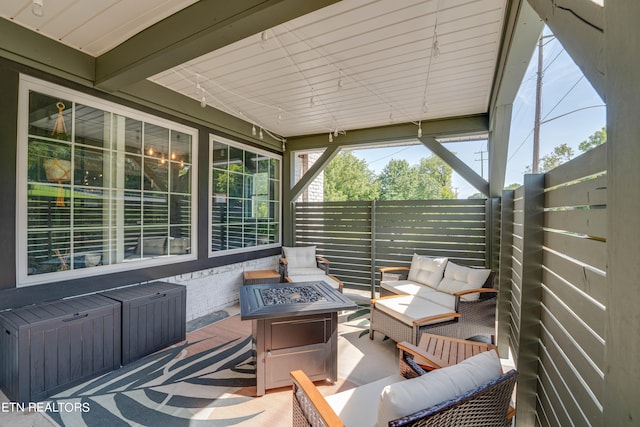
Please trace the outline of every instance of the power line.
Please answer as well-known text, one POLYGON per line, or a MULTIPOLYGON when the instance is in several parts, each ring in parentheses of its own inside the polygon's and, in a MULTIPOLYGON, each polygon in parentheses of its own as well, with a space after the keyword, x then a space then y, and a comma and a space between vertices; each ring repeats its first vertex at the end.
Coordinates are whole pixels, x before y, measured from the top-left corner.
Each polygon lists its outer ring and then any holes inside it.
POLYGON ((582 75, 571 87, 560 99, 548 113, 541 120, 545 120, 554 109, 566 98, 577 85, 584 77, 584 75, 582 75))

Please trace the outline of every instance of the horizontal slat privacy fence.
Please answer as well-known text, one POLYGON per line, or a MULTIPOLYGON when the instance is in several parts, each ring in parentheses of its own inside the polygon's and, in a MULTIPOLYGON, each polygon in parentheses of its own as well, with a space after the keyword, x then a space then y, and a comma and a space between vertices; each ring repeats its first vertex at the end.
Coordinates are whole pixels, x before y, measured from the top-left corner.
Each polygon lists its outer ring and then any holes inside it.
POLYGON ((413 253, 434 256, 445 256, 460 264, 485 266, 487 262, 487 199, 471 199, 466 200, 375 201, 361 202, 317 202, 295 203, 294 208, 295 228, 294 233, 296 246, 317 245, 317 251, 331 261, 331 273, 343 281, 347 288, 370 290, 373 282, 377 288, 379 281, 378 267, 404 265, 409 267, 413 253))
POLYGON ((510 345, 517 368, 521 371, 517 395, 517 425, 583 426, 602 425, 602 406, 603 402, 606 298, 606 226, 607 208, 606 145, 602 145, 554 169, 543 176, 543 196, 538 204, 530 202, 535 195, 535 188, 526 184, 514 191, 505 191, 502 198, 501 251, 500 260, 499 345, 510 345), (542 230, 542 240, 533 234, 532 228, 542 230), (541 218, 540 227, 528 222, 541 218), (533 378, 532 384, 524 384, 529 375, 533 378))

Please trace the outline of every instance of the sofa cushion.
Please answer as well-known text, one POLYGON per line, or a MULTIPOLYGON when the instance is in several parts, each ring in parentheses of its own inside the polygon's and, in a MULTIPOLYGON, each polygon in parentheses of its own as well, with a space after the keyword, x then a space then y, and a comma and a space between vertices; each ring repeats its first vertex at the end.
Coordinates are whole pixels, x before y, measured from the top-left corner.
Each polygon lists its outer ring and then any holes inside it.
POLYGON ((426 256, 422 256, 414 253, 409 273, 407 279, 411 281, 417 282, 431 287, 436 289, 442 278, 447 262, 447 258, 435 258, 426 256))
MULTIPOLYGON (((450 262, 448 262, 444 273, 444 277, 436 290, 451 294, 466 290, 481 288, 488 278, 491 272, 491 269, 483 269, 467 267, 450 262)), ((475 301, 479 299, 479 294, 472 294, 461 297, 462 301, 475 301)))
POLYGON ((283 252, 288 264, 288 268, 317 268, 316 253, 316 246, 308 246, 306 247, 283 247, 283 252))
MULTIPOLYGON (((379 299, 375 303, 375 308, 395 318, 408 326, 413 326, 413 321, 419 319, 430 316, 446 314, 454 314, 455 310, 437 303, 415 296, 408 295, 396 297, 379 299)), ((430 322, 424 324, 438 323, 453 319, 453 316, 449 319, 445 318, 430 322)))
POLYGON ((456 365, 432 371, 419 377, 388 385, 383 390, 379 397, 377 426, 387 426, 389 421, 402 417, 433 406, 456 397, 500 376, 501 372, 501 364, 496 352, 493 350, 476 355, 456 365))
POLYGON ((399 374, 395 374, 370 383, 357 387, 326 397, 326 400, 334 411, 347 427, 373 426, 376 422, 377 414, 377 409, 372 406, 378 404, 382 390, 388 385, 407 380, 399 374))
POLYGON ((440 292, 433 288, 408 280, 396 280, 392 281, 386 281, 380 282, 380 286, 385 289, 396 294, 403 295, 413 295, 439 304, 451 309, 455 309, 455 297, 449 293, 440 292))

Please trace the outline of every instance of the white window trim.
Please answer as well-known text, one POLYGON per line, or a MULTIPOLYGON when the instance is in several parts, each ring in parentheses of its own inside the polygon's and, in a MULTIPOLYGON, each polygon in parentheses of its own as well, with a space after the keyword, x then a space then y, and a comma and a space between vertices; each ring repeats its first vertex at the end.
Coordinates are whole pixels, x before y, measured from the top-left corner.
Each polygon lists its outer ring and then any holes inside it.
POLYGON ((232 249, 217 251, 213 251, 211 247, 212 233, 212 222, 211 213, 213 208, 212 204, 213 160, 213 148, 214 142, 219 142, 240 149, 257 153, 272 158, 279 160, 279 196, 280 210, 282 210, 282 156, 268 151, 212 134, 209 135, 208 188, 208 241, 207 245, 209 258, 213 258, 223 256, 240 253, 253 252, 259 250, 281 247, 282 237, 282 216, 280 211, 278 223, 278 242, 271 244, 232 249))
POLYGON ((17 154, 16 225, 16 286, 20 287, 68 280, 146 268, 195 260, 197 259, 197 237, 198 233, 197 220, 197 188, 198 130, 187 126, 105 100, 25 75, 20 74, 18 109, 17 154), (46 273, 28 276, 28 237, 27 204, 28 178, 26 172, 28 157, 28 111, 30 91, 37 91, 44 94, 67 99, 88 106, 185 133, 192 136, 191 189, 191 254, 162 256, 154 258, 126 261, 121 263, 74 270, 46 273))

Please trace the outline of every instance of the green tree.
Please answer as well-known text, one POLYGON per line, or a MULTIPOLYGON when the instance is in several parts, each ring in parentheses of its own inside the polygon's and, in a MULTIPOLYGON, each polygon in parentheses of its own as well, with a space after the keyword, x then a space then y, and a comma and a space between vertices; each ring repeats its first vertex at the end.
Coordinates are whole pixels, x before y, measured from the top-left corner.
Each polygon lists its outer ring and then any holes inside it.
POLYGON ((412 200, 418 198, 418 180, 419 176, 417 168, 412 168, 405 159, 391 159, 382 171, 379 177, 381 195, 380 196, 381 200, 412 200))
POLYGON ((437 156, 433 155, 426 158, 422 158, 417 166, 418 178, 418 184, 415 191, 416 195, 416 199, 429 199, 433 200, 448 199, 453 199, 457 197, 452 188, 452 169, 437 156))
POLYGON ((573 149, 565 143, 555 147, 551 153, 546 155, 541 158, 541 167, 540 165, 541 172, 547 172, 551 170, 565 162, 569 160, 573 157, 574 153, 573 149))
POLYGON ((602 129, 597 131, 593 134, 589 136, 587 140, 581 142, 578 147, 583 153, 593 148, 606 142, 607 140, 607 136, 606 127, 602 127, 602 129))
POLYGON ((329 201, 348 201, 371 200, 378 199, 380 191, 376 175, 368 167, 366 161, 358 158, 351 152, 341 152, 328 164, 324 171, 324 200, 329 201))

